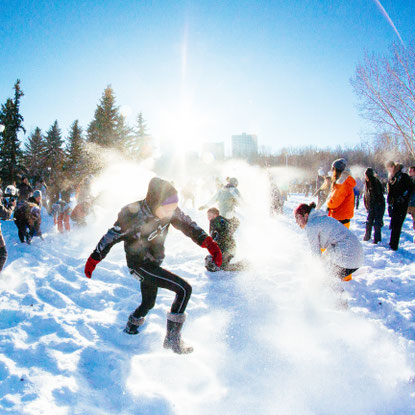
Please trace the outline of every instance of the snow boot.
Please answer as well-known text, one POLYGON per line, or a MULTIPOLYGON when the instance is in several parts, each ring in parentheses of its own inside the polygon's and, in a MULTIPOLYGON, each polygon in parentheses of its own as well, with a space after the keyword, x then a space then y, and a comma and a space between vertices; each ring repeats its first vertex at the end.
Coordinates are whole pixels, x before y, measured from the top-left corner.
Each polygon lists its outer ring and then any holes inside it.
POLYGON ((124 330, 125 333, 129 334, 134 335, 139 333, 139 327, 143 325, 145 321, 145 317, 136 318, 132 313, 129 317, 128 321, 124 330))
POLYGON ((193 352, 193 347, 186 345, 181 338, 181 332, 183 324, 186 318, 185 314, 181 313, 173 313, 169 312, 167 315, 167 331, 163 346, 166 349, 171 349, 174 353, 181 354, 188 354, 193 352))

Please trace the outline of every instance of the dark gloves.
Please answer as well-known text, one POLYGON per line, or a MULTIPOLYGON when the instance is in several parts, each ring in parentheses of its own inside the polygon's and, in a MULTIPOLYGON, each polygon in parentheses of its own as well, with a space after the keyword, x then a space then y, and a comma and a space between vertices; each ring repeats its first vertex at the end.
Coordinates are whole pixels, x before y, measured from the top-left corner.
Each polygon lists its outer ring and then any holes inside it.
POLYGON ((218 245, 212 238, 212 237, 208 236, 203 242, 201 246, 207 249, 212 256, 213 260, 219 268, 222 264, 222 254, 220 249, 218 245))
POLYGON ((91 278, 92 274, 92 273, 96 267, 96 265, 101 261, 93 259, 91 256, 90 256, 87 261, 85 267, 85 271, 84 269, 85 275, 89 278, 91 278))

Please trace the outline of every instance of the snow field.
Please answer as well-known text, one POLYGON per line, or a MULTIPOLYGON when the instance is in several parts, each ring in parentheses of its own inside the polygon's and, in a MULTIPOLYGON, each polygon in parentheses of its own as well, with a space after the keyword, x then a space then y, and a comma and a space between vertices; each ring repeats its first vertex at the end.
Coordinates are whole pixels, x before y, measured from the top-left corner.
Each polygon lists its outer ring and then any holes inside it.
MULTIPOLYGON (((292 195, 287 203, 284 217, 269 219, 264 197, 263 177, 255 169, 238 174, 247 205, 239 233, 241 258, 250 259, 251 269, 238 275, 205 272, 203 259, 207 252, 172 228, 167 239, 165 267, 188 280, 193 287, 183 338, 196 349, 189 356, 178 356, 162 348, 167 313, 173 299, 172 293, 160 289, 156 305, 139 336, 129 336, 122 331, 129 314, 140 302, 139 283, 129 275, 121 243, 96 268, 91 281, 84 276, 83 269, 86 259, 102 235, 115 220, 117 212, 124 204, 144 195, 118 191, 116 199, 112 194, 110 209, 99 208, 94 222, 88 228, 61 235, 52 230, 51 219, 43 213, 46 238, 43 242, 36 238, 30 247, 17 242, 17 233, 13 222, 2 223, 10 258, 0 278, 0 414, 108 414, 223 414, 368 415, 415 414, 414 387, 407 381, 414 372, 414 253, 409 220, 405 224, 402 249, 395 254, 387 250, 387 229, 381 247, 364 242, 366 262, 350 283, 340 286, 327 279, 318 261, 310 257, 304 233, 295 225, 291 209, 305 199, 300 195, 292 195), (343 309, 346 298, 350 309, 343 309)), ((359 237, 363 237, 364 211, 359 210, 351 228, 359 237)), ((207 230, 206 213, 190 210, 190 215, 207 230)))

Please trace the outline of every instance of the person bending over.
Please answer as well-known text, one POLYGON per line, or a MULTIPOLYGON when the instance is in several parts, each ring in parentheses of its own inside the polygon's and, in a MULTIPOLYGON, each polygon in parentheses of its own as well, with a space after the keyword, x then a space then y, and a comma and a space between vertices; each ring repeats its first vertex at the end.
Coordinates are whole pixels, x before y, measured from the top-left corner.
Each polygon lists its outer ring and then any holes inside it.
POLYGON ((323 256, 325 260, 325 265, 330 274, 346 281, 351 279, 350 275, 356 271, 363 263, 364 258, 363 253, 363 249, 357 237, 348 229, 335 219, 328 216, 323 212, 315 209, 315 203, 308 204, 300 204, 294 211, 296 222, 305 231, 313 254, 317 256, 323 256))

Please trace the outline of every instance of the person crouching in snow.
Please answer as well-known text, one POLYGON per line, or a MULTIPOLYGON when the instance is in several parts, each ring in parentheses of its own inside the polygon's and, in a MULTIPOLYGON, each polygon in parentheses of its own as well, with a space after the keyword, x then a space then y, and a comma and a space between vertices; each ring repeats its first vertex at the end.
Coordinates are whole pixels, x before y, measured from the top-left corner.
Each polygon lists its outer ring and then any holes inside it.
POLYGON ((26 201, 21 202, 15 210, 14 215, 15 223, 18 229, 18 235, 21 243, 27 242, 25 243, 30 244, 33 236, 38 236, 43 240, 42 234, 40 229, 41 221, 41 214, 40 207, 33 203, 26 201))
POLYGON ((70 218, 71 210, 70 204, 63 200, 60 200, 52 205, 52 213, 54 217, 54 224, 57 225, 59 233, 63 233, 65 231, 70 232, 70 218))
POLYGON ((213 207, 207 210, 207 215, 209 222, 209 232, 211 237, 218 245, 222 253, 223 262, 220 267, 216 265, 211 254, 205 257, 205 266, 208 271, 215 272, 220 270, 231 271, 240 271, 246 266, 242 262, 230 263, 230 261, 235 257, 236 245, 233 235, 239 225, 239 221, 235 218, 229 220, 220 215, 219 209, 213 207))
POLYGON ((296 221, 300 228, 305 229, 308 240, 313 254, 324 257, 327 260, 326 265, 330 274, 335 276, 343 280, 348 281, 350 275, 356 271, 363 263, 364 258, 363 253, 363 249, 359 241, 355 235, 338 221, 333 218, 328 216, 323 212, 315 209, 315 203, 308 204, 300 204, 294 211, 296 221))
POLYGON ((185 354, 193 352, 193 348, 185 345, 181 338, 181 332, 185 317, 185 310, 191 295, 192 287, 187 281, 161 267, 165 254, 164 244, 170 224, 182 232, 200 246, 207 249, 212 256, 216 265, 221 267, 222 261, 222 256, 219 246, 194 222, 178 208, 178 199, 177 190, 168 182, 159 178, 152 178, 149 184, 146 198, 128 205, 122 208, 114 225, 103 237, 87 261, 85 268, 86 277, 90 278, 97 264, 104 259, 114 244, 124 241, 127 264, 133 277, 140 281, 142 300, 141 304, 129 317, 125 330, 129 334, 137 334, 139 327, 144 324, 145 317, 155 304, 158 288, 164 288, 176 293, 175 299, 167 316, 167 332, 164 342, 164 348, 169 349, 178 354, 185 354))
POLYGON ((346 167, 347 163, 345 159, 336 159, 332 165, 332 180, 331 191, 327 200, 327 207, 329 212, 328 216, 332 217, 340 222, 349 229, 350 226, 350 221, 354 215, 355 202, 354 189, 356 182, 352 176, 350 170, 346 167))

